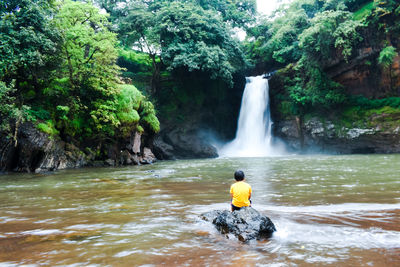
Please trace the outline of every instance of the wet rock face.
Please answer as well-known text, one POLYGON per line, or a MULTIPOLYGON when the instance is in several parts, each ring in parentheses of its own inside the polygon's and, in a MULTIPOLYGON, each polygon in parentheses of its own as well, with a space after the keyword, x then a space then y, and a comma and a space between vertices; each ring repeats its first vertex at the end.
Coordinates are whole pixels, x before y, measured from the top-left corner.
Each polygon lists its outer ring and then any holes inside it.
POLYGON ((185 128, 164 129, 155 139, 153 145, 153 150, 155 154, 158 159, 177 159, 200 158, 213 158, 218 157, 217 149, 199 135, 198 131, 194 128, 189 126, 185 128))
POLYGON ((219 232, 226 235, 231 234, 235 235, 240 241, 245 242, 255 239, 257 240, 270 238, 276 229, 272 221, 268 217, 261 214, 256 210, 250 207, 245 207, 238 211, 231 212, 227 210, 216 210, 202 214, 201 217, 203 220, 208 221, 213 223, 219 232))

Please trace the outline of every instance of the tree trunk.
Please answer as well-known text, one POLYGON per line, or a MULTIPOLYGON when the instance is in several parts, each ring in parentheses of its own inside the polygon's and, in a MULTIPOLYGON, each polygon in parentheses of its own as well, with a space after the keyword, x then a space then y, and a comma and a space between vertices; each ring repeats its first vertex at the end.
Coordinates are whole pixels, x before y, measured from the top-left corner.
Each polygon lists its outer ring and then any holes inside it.
POLYGON ((18 116, 18 118, 16 120, 14 134, 13 138, 14 142, 14 147, 16 148, 18 144, 18 134, 20 123, 22 119, 21 116, 18 116))
POLYGON ((152 60, 153 70, 151 81, 151 94, 154 95, 157 93, 159 87, 160 77, 160 63, 159 65, 156 61, 156 55, 154 54, 151 55, 152 60))

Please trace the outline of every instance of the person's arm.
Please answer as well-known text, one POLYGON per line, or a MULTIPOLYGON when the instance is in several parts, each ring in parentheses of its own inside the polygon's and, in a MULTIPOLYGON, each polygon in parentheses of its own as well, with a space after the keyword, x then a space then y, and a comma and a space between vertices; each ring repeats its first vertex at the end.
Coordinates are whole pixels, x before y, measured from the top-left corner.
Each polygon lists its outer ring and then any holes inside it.
POLYGON ((252 189, 250 186, 249 191, 249 198, 248 198, 250 201, 252 193, 252 189))

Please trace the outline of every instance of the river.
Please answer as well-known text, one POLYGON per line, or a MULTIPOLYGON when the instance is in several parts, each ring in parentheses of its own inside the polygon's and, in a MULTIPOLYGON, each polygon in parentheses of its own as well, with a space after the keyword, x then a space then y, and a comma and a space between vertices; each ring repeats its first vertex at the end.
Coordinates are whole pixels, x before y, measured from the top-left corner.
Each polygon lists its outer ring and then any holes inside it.
POLYGON ((294 155, 283 157, 249 158, 225 158, 201 160, 162 161, 152 165, 115 168, 91 168, 61 171, 48 174, 13 174, 0 176, 0 266, 26 265, 31 266, 142 266, 363 266, 400 266, 400 155, 321 155, 305 156, 294 155), (200 220, 198 215, 209 210, 229 208, 229 188, 233 180, 233 172, 237 169, 243 169, 253 189, 253 207, 271 218, 278 230, 270 240, 256 241, 245 244, 233 239, 227 239, 218 233, 211 224, 200 220))

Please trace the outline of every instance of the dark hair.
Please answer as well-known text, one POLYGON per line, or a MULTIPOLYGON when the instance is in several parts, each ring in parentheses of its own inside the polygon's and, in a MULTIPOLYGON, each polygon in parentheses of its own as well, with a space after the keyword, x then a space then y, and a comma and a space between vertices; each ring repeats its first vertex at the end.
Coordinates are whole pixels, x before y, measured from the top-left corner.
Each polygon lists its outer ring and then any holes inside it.
POLYGON ((234 177, 236 181, 240 181, 244 180, 245 176, 243 171, 241 170, 237 170, 236 172, 235 170, 234 177))

